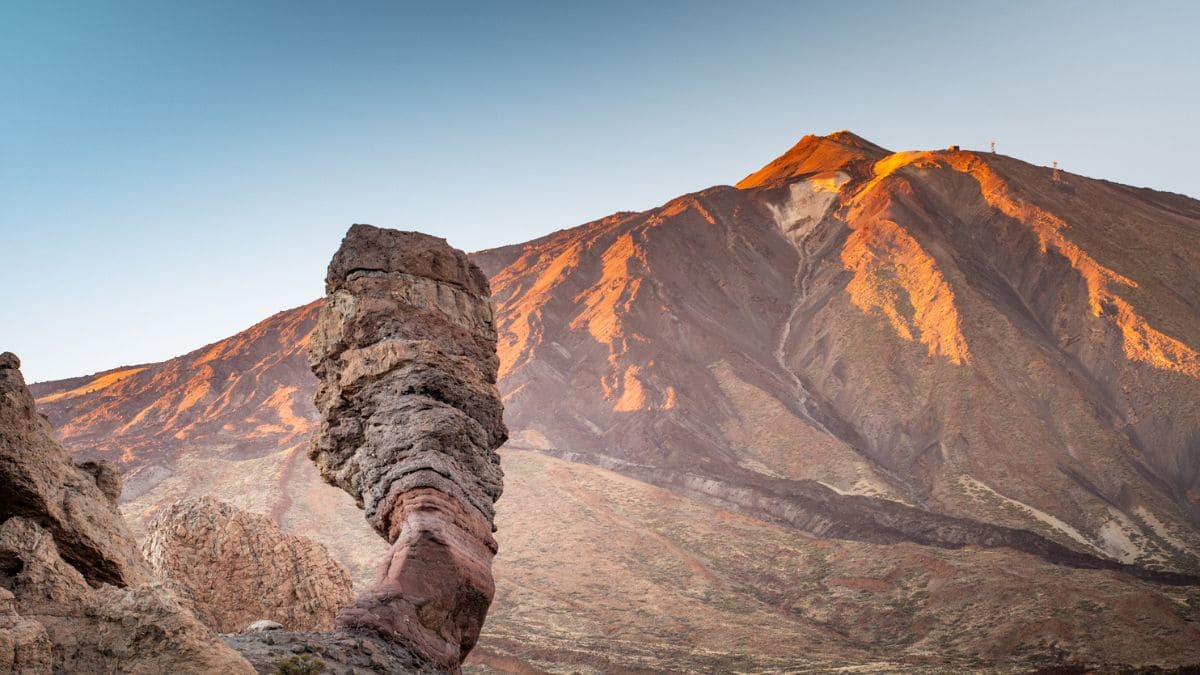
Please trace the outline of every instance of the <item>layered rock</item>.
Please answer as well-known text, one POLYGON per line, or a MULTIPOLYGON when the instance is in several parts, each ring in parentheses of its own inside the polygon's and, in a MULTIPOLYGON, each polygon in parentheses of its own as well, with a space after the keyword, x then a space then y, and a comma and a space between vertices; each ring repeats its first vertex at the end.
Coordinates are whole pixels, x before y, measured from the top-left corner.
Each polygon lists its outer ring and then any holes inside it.
POLYGON ((115 505, 121 486, 112 468, 100 462, 74 466, 62 448, 51 438, 49 425, 35 410, 14 355, 0 354, 0 648, 0 663, 14 672, 249 673, 251 667, 181 606, 172 592, 154 581, 115 505))
POLYGON ((355 497, 372 527, 393 546, 374 585, 338 616, 339 625, 350 630, 371 632, 408 644, 440 667, 455 670, 475 643, 495 590, 490 565, 497 548, 492 533, 495 501, 502 491, 502 473, 495 449, 507 439, 496 382, 497 362, 493 313, 487 279, 465 254, 428 235, 354 225, 328 267, 327 298, 310 346, 310 365, 319 379, 316 401, 321 420, 310 454, 325 479, 355 497))
POLYGON ((247 512, 205 496, 182 500, 156 514, 141 550, 150 564, 200 621, 220 633, 238 632, 257 620, 271 620, 290 630, 331 630, 336 612, 354 597, 349 574, 332 558, 325 547, 306 538, 285 533, 270 518, 247 512))

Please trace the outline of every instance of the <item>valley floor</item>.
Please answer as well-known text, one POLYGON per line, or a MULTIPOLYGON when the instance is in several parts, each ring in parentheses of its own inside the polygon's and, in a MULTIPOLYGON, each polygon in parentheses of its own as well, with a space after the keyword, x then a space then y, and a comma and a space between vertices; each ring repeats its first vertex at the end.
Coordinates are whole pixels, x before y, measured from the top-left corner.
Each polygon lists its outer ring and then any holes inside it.
POLYGON ((1147 584, 1113 572, 1067 569, 1021 553, 992 549, 941 549, 908 544, 887 546, 818 538, 707 505, 608 471, 520 450, 505 450, 506 492, 498 507, 500 551, 495 567, 499 588, 482 640, 468 662, 469 672, 820 671, 886 672, 953 669, 1020 672, 1062 663, 1172 665, 1200 662, 1200 590, 1147 584))

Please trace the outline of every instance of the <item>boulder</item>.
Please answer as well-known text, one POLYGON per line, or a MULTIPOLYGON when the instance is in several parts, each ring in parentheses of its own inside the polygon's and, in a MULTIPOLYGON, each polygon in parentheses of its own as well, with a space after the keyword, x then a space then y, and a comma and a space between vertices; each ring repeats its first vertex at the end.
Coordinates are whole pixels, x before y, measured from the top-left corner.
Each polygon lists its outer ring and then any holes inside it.
POLYGON ((50 640, 44 626, 38 622, 21 617, 17 611, 16 599, 10 591, 0 587, 0 672, 6 672, 18 675, 38 675, 52 673, 53 660, 50 640))
POLYGON ((178 501, 155 516, 141 550, 148 561, 200 621, 219 633, 236 632, 259 618, 291 630, 330 630, 337 611, 353 598, 350 576, 330 555, 324 546, 303 537, 285 533, 270 518, 242 510, 208 497, 196 497, 178 501))

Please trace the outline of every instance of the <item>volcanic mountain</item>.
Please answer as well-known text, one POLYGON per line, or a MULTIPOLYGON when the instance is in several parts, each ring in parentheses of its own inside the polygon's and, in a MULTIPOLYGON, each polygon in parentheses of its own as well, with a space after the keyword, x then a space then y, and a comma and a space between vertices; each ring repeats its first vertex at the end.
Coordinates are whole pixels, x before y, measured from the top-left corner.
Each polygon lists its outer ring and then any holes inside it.
POLYGON ((869 539, 983 544, 1020 537, 979 523, 1015 528, 1089 555, 1155 568, 1196 570, 1200 437, 1200 227, 1200 206, 1194 201, 1051 172, 1002 156, 957 151, 890 153, 845 131, 825 138, 809 137, 740 184, 687 195, 646 213, 618 215, 519 246, 480 253, 477 258, 492 279, 501 324, 504 389, 516 444, 600 465, 818 533, 869 539), (929 519, 932 513, 966 520, 929 519))
MULTIPOLYGON (((883 653, 913 663, 1033 660, 1150 663, 1199 661, 1200 530, 1200 201, 1040 168, 1003 155, 954 150, 893 153, 847 132, 809 137, 735 186, 710 187, 642 213, 620 213, 540 239, 473 255, 491 279, 500 336, 500 384, 512 439, 502 452, 510 488, 498 505, 497 600, 476 657, 496 669, 586 663, 599 667, 753 668, 871 661, 883 653)), ((135 524, 183 495, 214 493, 325 542, 361 580, 379 545, 346 500, 321 484, 300 450, 311 429, 313 388, 302 354, 315 318, 316 304, 278 314, 237 336, 173 360, 32 387, 69 449, 118 461, 126 477, 125 510, 135 524)))

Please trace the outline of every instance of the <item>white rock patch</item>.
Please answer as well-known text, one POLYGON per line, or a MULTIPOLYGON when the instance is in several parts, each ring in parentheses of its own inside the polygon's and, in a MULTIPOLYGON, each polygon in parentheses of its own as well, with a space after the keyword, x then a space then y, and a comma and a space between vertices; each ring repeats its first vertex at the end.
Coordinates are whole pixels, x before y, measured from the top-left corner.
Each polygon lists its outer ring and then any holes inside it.
POLYGON ((1133 563, 1142 553, 1142 549, 1132 541, 1137 532, 1136 528, 1124 515, 1109 509, 1116 517, 1105 522, 1100 528, 1099 533, 1103 547, 1110 556, 1122 562, 1133 563))
POLYGON ((1102 554, 1107 554, 1106 550, 1100 548, 1076 529, 1054 516, 1022 502, 1008 497, 996 491, 989 486, 968 475, 963 475, 960 481, 969 497, 978 498, 989 495, 999 499, 1017 508, 1033 518, 1088 548, 1102 554))
POLYGON ((794 242, 798 242, 811 231, 827 214, 837 198, 839 188, 849 180, 849 176, 841 171, 826 177, 817 177, 795 182, 789 185, 789 198, 779 205, 769 204, 767 206, 780 230, 794 242))

